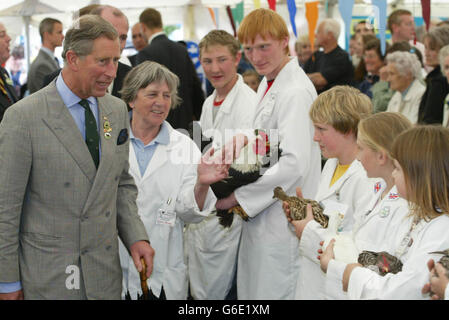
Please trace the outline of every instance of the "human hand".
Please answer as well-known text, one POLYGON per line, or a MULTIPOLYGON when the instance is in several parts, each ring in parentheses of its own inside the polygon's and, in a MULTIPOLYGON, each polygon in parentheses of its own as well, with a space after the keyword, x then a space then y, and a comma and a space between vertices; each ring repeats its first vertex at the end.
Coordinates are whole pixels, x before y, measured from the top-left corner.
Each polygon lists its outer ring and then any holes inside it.
MULTIPOLYGON (((335 258, 334 254, 334 250, 335 239, 332 239, 324 251, 324 253, 322 249, 317 250, 320 255, 319 254, 318 258, 320 261, 320 266, 323 272, 327 274, 327 270, 329 262, 329 261, 335 258)), ((320 243, 321 247, 325 241, 321 241, 320 243)))
POLYGON ((302 234, 303 232, 308 223, 312 220, 313 220, 313 216, 312 209, 310 204, 307 204, 306 211, 306 218, 301 220, 290 220, 289 222, 293 225, 295 229, 295 233, 299 240, 300 238, 301 240, 302 234))
POLYGON ((239 157, 241 151, 248 143, 248 139, 246 135, 240 133, 240 134, 235 135, 232 139, 225 144, 223 149, 224 151, 224 163, 229 164, 229 165, 233 163, 235 159, 239 157))
POLYGON ((22 289, 17 291, 9 293, 0 293, 0 300, 24 300, 23 290, 22 289))
MULTIPOLYGON (((288 202, 284 201, 283 201, 282 205, 284 212, 285 213, 287 218, 289 222, 292 222, 292 220, 290 216, 290 208, 288 202)), ((298 198, 303 198, 302 191, 300 187, 296 187, 296 194, 298 198)))
MULTIPOLYGON (((441 263, 434 263, 434 267, 430 273, 430 282, 429 280, 431 299, 433 300, 444 299, 445 290, 449 282, 449 280, 446 274, 446 270, 441 263)), ((429 262, 428 265, 429 268, 429 262)))
POLYGON ((228 197, 218 200, 215 205, 216 209, 222 210, 226 210, 238 205, 240 205, 235 197, 235 195, 233 191, 228 197))
POLYGON ((155 253, 154 249, 151 246, 147 241, 137 241, 131 245, 130 252, 134 263, 138 272, 141 272, 143 267, 141 262, 141 258, 143 258, 145 262, 147 268, 146 273, 147 278, 149 278, 152 272, 153 268, 153 261, 155 253))
MULTIPOLYGON (((429 280, 433 275, 433 271, 435 264, 433 259, 431 259, 427 262, 427 266, 430 273, 429 280)), ((422 290, 422 294, 426 294, 431 292, 430 286, 430 282, 428 282, 423 286, 422 290)))
POLYGON ((202 186, 208 186, 212 184, 228 177, 228 172, 230 165, 225 163, 225 161, 220 161, 224 159, 224 153, 221 154, 222 158, 216 159, 218 158, 213 156, 215 152, 214 148, 210 148, 202 157, 200 162, 197 168, 197 183, 202 186))

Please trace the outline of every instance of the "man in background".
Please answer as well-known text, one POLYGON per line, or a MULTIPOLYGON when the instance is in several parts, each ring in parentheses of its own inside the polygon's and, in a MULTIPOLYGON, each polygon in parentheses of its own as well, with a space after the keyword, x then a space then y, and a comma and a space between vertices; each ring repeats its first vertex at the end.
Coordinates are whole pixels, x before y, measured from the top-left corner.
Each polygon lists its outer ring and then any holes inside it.
MULTIPOLYGON (((121 54, 126 44, 128 28, 128 20, 121 10, 108 5, 103 6, 101 5, 95 5, 89 10, 85 10, 85 8, 81 8, 79 12, 79 16, 90 14, 98 15, 113 25, 113 26, 119 35, 120 49, 120 54, 121 54)), ((130 66, 119 61, 118 64, 116 77, 111 83, 108 88, 108 92, 117 97, 120 98, 120 91, 122 87, 125 76, 131 70, 130 66)), ((46 77, 44 85, 48 85, 59 74, 59 70, 54 72, 46 77)))
POLYGON ((41 89, 43 86, 45 76, 55 71, 60 69, 59 61, 54 54, 55 48, 61 46, 64 38, 63 31, 63 25, 59 20, 51 18, 44 18, 39 25, 39 31, 42 41, 42 45, 37 56, 31 65, 28 74, 27 86, 30 93, 31 94, 41 89))
POLYGON ((143 34, 142 28, 140 22, 137 22, 132 28, 132 40, 134 47, 137 51, 138 52, 132 56, 128 56, 129 61, 131 62, 132 66, 134 66, 137 64, 136 61, 137 54, 139 52, 144 48, 146 47, 148 43, 148 39, 144 33, 143 34))
POLYGON ((318 93, 325 91, 336 85, 349 85, 353 84, 354 69, 348 53, 341 48, 338 44, 338 38, 340 34, 340 24, 336 19, 328 18, 322 21, 318 26, 316 33, 316 45, 324 49, 321 51, 316 51, 313 55, 314 59, 309 59, 304 66, 304 70, 314 85, 318 93))
POLYGON ((201 83, 198 77, 194 66, 188 54, 187 50, 183 45, 168 39, 163 30, 162 18, 160 12, 152 8, 148 8, 141 13, 139 20, 142 25, 142 30, 149 40, 149 44, 142 50, 138 54, 136 59, 137 64, 148 60, 157 62, 165 66, 179 77, 180 81, 178 93, 182 100, 181 104, 176 108, 171 110, 166 120, 176 129, 182 128, 188 130, 190 123, 194 120, 198 120, 201 115, 202 106, 204 101, 204 93, 201 87, 201 83))

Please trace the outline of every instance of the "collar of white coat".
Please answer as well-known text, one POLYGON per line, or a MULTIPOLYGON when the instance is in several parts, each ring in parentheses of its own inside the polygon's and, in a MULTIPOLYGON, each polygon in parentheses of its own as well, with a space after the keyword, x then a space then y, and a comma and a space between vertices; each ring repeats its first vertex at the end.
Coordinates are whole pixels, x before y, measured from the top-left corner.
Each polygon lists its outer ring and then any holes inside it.
POLYGON ((341 189, 347 180, 353 175, 361 170, 365 171, 362 164, 356 159, 351 163, 349 167, 343 175, 331 186, 329 186, 330 182, 332 178, 336 168, 338 164, 338 159, 334 158, 331 158, 326 161, 330 163, 326 166, 325 173, 323 170, 323 175, 326 179, 320 182, 324 184, 324 185, 329 187, 323 189, 320 187, 318 192, 315 198, 316 201, 321 201, 330 196, 334 194, 341 189), (323 192, 320 191, 323 190, 323 192))
POLYGON ((170 150, 176 147, 178 143, 182 143, 182 133, 176 133, 172 126, 167 122, 166 127, 169 133, 170 142, 166 145, 167 144, 158 144, 154 154, 150 162, 147 167, 143 176, 141 176, 137 161, 135 154, 134 148, 132 143, 129 144, 129 156, 130 170, 135 179, 138 178, 144 180, 148 177, 154 172, 161 166, 166 163, 167 159, 169 159, 169 154, 170 150))
MULTIPOLYGON (((238 78, 232 89, 229 91, 219 108, 219 113, 218 111, 217 118, 220 113, 222 113, 229 114, 232 110, 233 105, 233 101, 234 101, 238 91, 238 87, 242 85, 243 85, 243 77, 239 74, 237 74, 238 78)), ((212 101, 214 101, 217 93, 215 89, 212 96, 212 101)))
POLYGON ((257 93, 257 101, 261 101, 267 99, 274 99, 278 90, 283 86, 285 86, 285 84, 288 80, 291 73, 296 69, 302 69, 300 68, 296 57, 289 57, 289 62, 283 67, 275 78, 273 83, 269 91, 265 95, 265 92, 268 86, 266 77, 263 77, 262 81, 259 86, 257 93))

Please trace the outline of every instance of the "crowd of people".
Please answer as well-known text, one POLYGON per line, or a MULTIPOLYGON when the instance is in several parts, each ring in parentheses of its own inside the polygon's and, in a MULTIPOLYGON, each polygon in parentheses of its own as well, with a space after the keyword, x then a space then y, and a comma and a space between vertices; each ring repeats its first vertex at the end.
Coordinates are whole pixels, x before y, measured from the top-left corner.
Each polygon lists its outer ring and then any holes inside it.
MULTIPOLYGON (((212 92, 206 96, 184 44, 170 40, 164 32, 161 14, 153 8, 145 9, 130 30, 137 55, 123 57, 130 22, 121 10, 108 5, 90 5, 80 10, 64 36, 62 22, 50 18, 42 19, 39 30, 43 45, 28 71, 27 94, 15 87, 8 72, 0 66, 0 243, 0 299, 140 299, 161 300, 424 299, 449 299, 447 264, 440 257, 449 257, 449 107, 449 26, 443 24, 430 28, 423 38, 423 45, 415 41, 413 17, 408 10, 396 10, 389 15, 388 26, 393 36, 383 55, 380 42, 367 20, 354 25, 353 53, 348 53, 338 45, 340 22, 326 17, 317 26, 316 41, 312 46, 308 36, 301 36, 294 47, 298 56, 290 56, 288 28, 282 16, 269 9, 256 9, 247 14, 239 26, 236 38, 224 30, 212 30, 199 42, 199 59, 212 92), (328 221, 327 227, 318 222, 310 204, 301 209, 295 207, 300 198, 319 206, 328 221), (277 201, 272 192, 279 186, 295 201, 277 201), (63 68, 54 54, 54 48, 63 45, 63 68), (236 186, 224 195, 217 190, 218 183, 236 186), (304 210, 303 219, 294 219, 293 212, 304 210), (252 68, 241 67, 248 62, 252 68)), ((0 22, 0 65, 8 61, 10 40, 5 26, 0 22)))

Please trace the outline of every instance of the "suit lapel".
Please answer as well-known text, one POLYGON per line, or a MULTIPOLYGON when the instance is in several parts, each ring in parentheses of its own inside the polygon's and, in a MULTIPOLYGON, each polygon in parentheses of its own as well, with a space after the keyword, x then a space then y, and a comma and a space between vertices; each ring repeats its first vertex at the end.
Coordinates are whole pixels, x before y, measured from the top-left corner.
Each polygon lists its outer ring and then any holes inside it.
POLYGON ((72 116, 57 92, 55 82, 48 88, 46 96, 47 103, 49 110, 48 116, 43 118, 44 123, 48 126, 75 161, 86 176, 92 183, 94 181, 96 173, 96 169, 86 144, 72 116))

